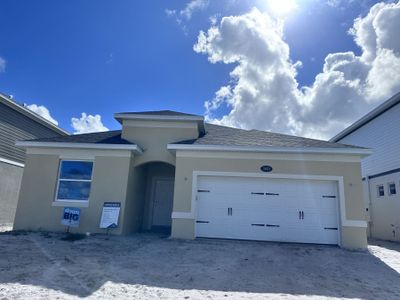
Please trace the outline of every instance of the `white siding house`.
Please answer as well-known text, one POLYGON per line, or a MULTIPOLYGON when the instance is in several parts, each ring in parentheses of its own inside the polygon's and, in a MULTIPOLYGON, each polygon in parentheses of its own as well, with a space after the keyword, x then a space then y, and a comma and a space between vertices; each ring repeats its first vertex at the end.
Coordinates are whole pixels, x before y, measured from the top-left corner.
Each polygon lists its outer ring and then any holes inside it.
POLYGON ((369 223, 369 233, 372 237, 377 238, 400 241, 400 93, 398 93, 362 118, 331 139, 331 141, 355 145, 372 149, 374 153, 362 160, 362 173, 364 184, 364 193, 367 216, 369 223))

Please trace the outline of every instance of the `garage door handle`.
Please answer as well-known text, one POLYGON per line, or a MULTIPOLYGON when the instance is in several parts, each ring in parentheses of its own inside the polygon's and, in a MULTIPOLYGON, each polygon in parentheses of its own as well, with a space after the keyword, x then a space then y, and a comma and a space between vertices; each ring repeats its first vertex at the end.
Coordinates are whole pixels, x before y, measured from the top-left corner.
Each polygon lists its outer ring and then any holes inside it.
POLYGON ((302 219, 304 219, 304 211, 302 211, 302 219))
POLYGON ((205 221, 197 220, 196 223, 200 223, 204 224, 209 223, 209 221, 205 221))
POLYGON ((228 208, 228 216, 232 216, 232 208, 228 208))
POLYGON ((301 211, 299 211, 299 219, 301 219, 301 211))
POLYGON ((251 226, 261 226, 259 227, 264 226, 266 225, 263 224, 251 224, 251 226))
POLYGON ((324 227, 325 230, 338 230, 338 228, 330 227, 324 227))
POLYGON ((270 224, 266 224, 267 227, 280 227, 280 225, 270 224))

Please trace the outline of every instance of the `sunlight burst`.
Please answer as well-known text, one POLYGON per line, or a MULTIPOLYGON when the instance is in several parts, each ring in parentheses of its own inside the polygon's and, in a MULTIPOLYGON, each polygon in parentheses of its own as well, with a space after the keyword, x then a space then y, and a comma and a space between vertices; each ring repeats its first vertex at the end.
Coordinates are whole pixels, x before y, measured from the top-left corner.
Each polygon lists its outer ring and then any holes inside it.
POLYGON ((297 1, 295 0, 267 0, 267 5, 268 9, 273 15, 281 17, 285 17, 286 16, 295 10, 298 6, 297 1))

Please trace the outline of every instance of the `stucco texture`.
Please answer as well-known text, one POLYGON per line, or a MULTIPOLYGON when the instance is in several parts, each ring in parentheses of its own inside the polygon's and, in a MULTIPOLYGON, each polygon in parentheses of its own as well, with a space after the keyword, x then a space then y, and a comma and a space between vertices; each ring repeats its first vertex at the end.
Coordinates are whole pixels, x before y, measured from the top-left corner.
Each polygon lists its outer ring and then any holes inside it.
MULTIPOLYGON (((30 230, 63 231, 67 228, 60 224, 64 206, 54 206, 60 157, 56 155, 46 155, 28 154, 26 163, 14 225, 14 230, 30 230)), ((81 211, 81 218, 79 228, 71 228, 71 232, 105 232, 105 230, 99 228, 101 213, 104 202, 121 202, 120 224, 124 224, 124 210, 125 208, 129 174, 131 167, 131 157, 108 157, 96 156, 94 162, 93 177, 88 207, 80 207, 81 211)), ((122 233, 122 226, 112 230, 112 233, 118 234, 122 233)), ((74 207, 74 203, 67 203, 64 205, 74 207)))

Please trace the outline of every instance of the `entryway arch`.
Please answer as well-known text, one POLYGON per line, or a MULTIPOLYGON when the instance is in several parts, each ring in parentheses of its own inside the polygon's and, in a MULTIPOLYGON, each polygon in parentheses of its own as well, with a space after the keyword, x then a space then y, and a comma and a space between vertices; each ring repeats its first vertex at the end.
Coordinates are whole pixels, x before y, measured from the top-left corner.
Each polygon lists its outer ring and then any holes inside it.
POLYGON ((143 205, 142 209, 143 213, 143 218, 141 228, 144 231, 152 231, 170 233, 172 221, 171 217, 173 205, 174 184, 175 176, 175 166, 161 161, 152 161, 135 167, 134 173, 140 186, 138 190, 140 191, 137 196, 141 197, 143 205))

